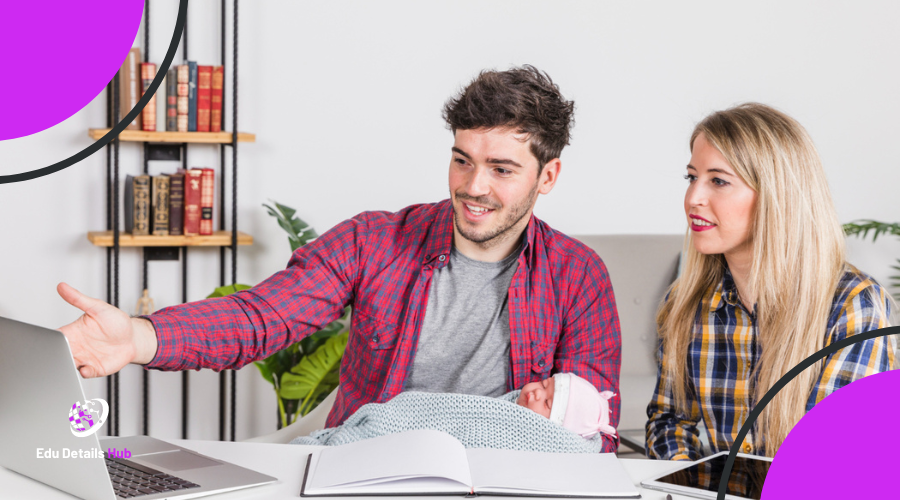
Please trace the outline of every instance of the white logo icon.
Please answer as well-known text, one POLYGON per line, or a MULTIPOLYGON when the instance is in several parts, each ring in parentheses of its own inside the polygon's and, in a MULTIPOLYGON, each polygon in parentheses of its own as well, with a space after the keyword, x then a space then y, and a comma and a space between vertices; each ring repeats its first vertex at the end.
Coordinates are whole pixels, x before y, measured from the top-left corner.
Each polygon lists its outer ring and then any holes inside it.
POLYGON ((109 405, 104 399, 96 398, 97 399, 86 400, 83 404, 79 402, 74 403, 69 412, 69 420, 73 435, 80 437, 86 437, 97 432, 106 421, 109 413, 109 405))

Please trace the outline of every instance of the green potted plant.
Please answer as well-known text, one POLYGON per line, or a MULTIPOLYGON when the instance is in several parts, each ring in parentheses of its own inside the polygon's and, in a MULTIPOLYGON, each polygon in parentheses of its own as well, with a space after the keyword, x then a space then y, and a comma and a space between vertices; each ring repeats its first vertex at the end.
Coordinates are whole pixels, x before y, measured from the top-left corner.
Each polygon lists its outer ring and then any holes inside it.
MULTIPOLYGON (((859 237, 865 239, 871 232, 872 240, 874 243, 880 235, 887 234, 900 237, 900 223, 888 223, 871 220, 858 220, 843 225, 845 234, 859 237)), ((895 290, 894 295, 895 299, 900 300, 900 275, 895 275, 888 277, 891 281, 890 286, 895 290)), ((896 265, 890 267, 894 270, 900 272, 900 259, 898 259, 896 265)))
MULTIPOLYGON (((350 308, 347 307, 342 317, 303 339, 255 364, 265 380, 273 385, 278 403, 278 429, 290 425, 296 417, 305 415, 313 409, 338 386, 341 359, 348 340, 350 308)), ((292 252, 319 236, 314 229, 296 216, 296 211, 292 208, 273 202, 274 207, 264 204, 269 214, 276 218, 280 227, 287 232, 292 252)), ((217 288, 209 297, 221 297, 251 287, 242 283, 217 288)))

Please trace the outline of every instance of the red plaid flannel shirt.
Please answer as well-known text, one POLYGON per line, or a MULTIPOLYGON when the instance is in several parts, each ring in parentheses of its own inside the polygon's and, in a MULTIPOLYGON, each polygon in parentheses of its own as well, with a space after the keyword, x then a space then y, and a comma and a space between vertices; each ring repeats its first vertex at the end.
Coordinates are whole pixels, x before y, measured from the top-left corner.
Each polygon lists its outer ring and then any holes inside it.
MULTIPOLYGON (((339 393, 326 423, 330 427, 340 424, 363 404, 387 401, 401 392, 411 368, 428 299, 433 270, 445 266, 452 247, 453 229, 452 205, 448 201, 410 206, 396 213, 366 212, 343 222, 294 252, 287 268, 248 290, 224 297, 166 308, 150 316, 158 337, 158 352, 148 368, 171 370, 210 368, 215 370, 236 369, 289 346, 340 317, 346 305, 353 307, 350 337, 342 363, 339 393)), ((587 246, 550 228, 533 215, 526 229, 525 240, 509 290, 510 373, 506 388, 513 390, 557 372, 573 372, 593 383, 600 390, 618 391, 621 351, 619 324, 613 292, 606 269, 600 258, 587 246)), ((612 426, 619 421, 619 397, 610 401, 612 426)), ((607 436, 603 451, 615 451, 618 439, 607 436)))

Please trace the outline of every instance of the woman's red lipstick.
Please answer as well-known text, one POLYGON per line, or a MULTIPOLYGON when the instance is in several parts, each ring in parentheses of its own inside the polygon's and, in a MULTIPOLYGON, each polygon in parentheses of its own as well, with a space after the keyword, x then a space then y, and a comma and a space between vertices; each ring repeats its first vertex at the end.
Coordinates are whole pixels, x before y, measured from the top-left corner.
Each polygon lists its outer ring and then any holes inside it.
POLYGON ((694 231, 700 232, 712 229, 716 227, 716 225, 705 219, 701 217, 692 214, 688 216, 692 219, 690 227, 694 231), (697 221, 702 221, 710 225, 703 225, 697 224, 697 221))

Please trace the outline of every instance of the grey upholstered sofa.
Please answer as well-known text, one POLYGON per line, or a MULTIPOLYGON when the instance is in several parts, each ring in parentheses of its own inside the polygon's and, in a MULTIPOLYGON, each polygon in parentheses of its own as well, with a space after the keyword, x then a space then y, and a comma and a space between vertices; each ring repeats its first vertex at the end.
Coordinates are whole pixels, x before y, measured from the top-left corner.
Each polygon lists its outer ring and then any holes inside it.
POLYGON ((576 237, 592 248, 603 260, 609 272, 615 294, 622 337, 622 360, 620 380, 621 413, 618 429, 623 445, 642 452, 643 446, 644 427, 647 420, 646 409, 655 388, 657 365, 656 359, 657 339, 655 316, 659 305, 665 295, 666 291, 677 275, 684 235, 587 235, 576 237))

